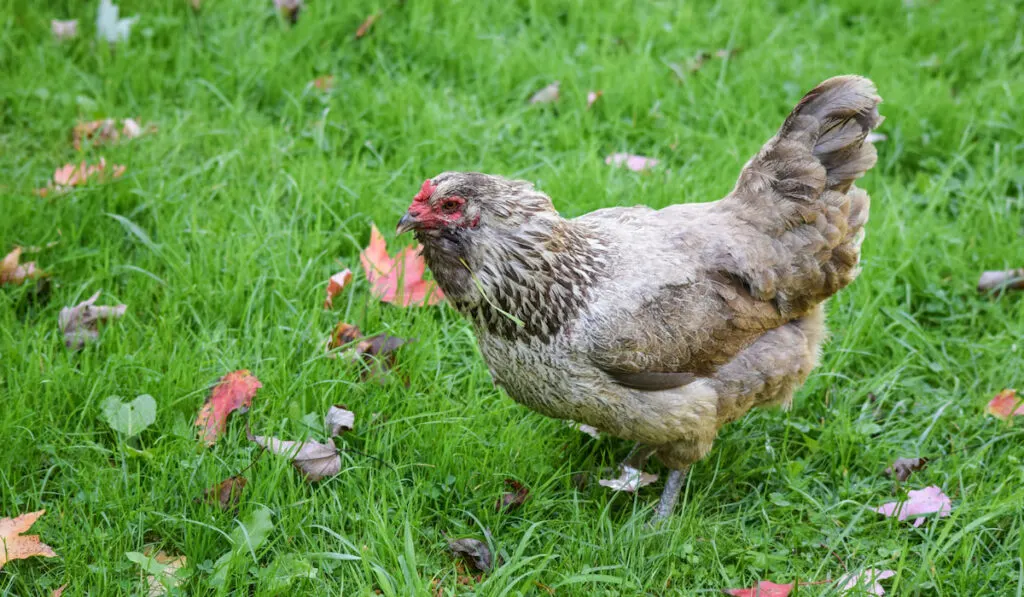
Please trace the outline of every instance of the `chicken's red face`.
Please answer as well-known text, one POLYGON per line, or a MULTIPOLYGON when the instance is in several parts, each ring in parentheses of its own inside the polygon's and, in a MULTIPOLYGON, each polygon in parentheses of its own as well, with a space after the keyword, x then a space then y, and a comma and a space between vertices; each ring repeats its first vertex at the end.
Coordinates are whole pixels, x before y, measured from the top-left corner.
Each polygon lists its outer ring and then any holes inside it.
POLYGON ((440 185, 428 178, 422 185, 420 190, 415 196, 407 212, 398 223, 398 234, 412 229, 417 231, 474 228, 478 226, 480 218, 479 211, 468 204, 468 198, 457 193, 457 188, 439 189, 440 185))

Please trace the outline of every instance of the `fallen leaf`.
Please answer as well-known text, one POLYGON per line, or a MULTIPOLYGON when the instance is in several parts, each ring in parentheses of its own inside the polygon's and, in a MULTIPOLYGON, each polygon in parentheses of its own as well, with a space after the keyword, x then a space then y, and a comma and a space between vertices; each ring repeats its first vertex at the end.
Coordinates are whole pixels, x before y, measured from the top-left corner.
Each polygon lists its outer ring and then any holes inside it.
POLYGON ((845 576, 838 581, 839 586, 838 590, 840 595, 845 595, 849 593, 856 595, 862 595, 885 596, 885 589, 880 585, 879 581, 889 578, 895 575, 895 571, 891 570, 879 570, 871 568, 864 571, 858 574, 852 574, 845 576))
POLYGON ((0 263, 0 285, 9 284, 20 285, 27 279, 34 279, 43 276, 45 273, 38 269, 35 262, 31 262, 24 264, 19 264, 20 258, 23 251, 21 247, 15 247, 0 263))
POLYGON ((336 79, 334 75, 323 75, 318 77, 312 81, 312 86, 318 90, 325 93, 330 93, 334 88, 336 79))
POLYGON ((999 289, 1000 290, 1024 290, 1024 268, 1001 271, 986 271, 982 273, 977 286, 979 292, 999 289))
POLYGON ((304 442, 281 440, 275 437, 249 435, 249 439, 275 454, 289 457, 294 467, 304 474, 308 481, 314 482, 324 478, 336 475, 341 471, 341 458, 332 438, 324 444, 311 439, 304 442))
POLYGON ((198 12, 201 10, 201 0, 190 0, 190 4, 193 11, 198 12))
POLYGON ((530 97, 529 102, 531 104, 556 102, 559 98, 560 81, 554 81, 554 82, 546 86, 538 91, 530 97))
POLYGON ((222 510, 227 511, 235 509, 240 501, 241 495, 248 481, 244 476, 236 475, 229 478, 203 491, 203 501, 211 504, 218 505, 222 510))
POLYGON ((491 569, 493 560, 491 552, 487 544, 476 539, 468 538, 464 538, 448 542, 449 549, 455 557, 460 557, 478 571, 487 572, 491 569))
POLYGON ((916 458, 900 458, 894 461, 892 465, 884 471, 884 475, 893 477, 900 482, 906 481, 913 472, 921 470, 925 468, 928 462, 927 458, 920 457, 916 458))
POLYGON ((351 346, 340 354, 352 362, 362 362, 367 366, 363 373, 363 379, 376 379, 380 381, 386 381, 383 377, 395 362, 397 349, 406 344, 415 340, 380 334, 369 337, 363 337, 358 327, 341 321, 335 328, 327 341, 326 348, 329 357, 337 359, 338 355, 335 350, 342 347, 351 346))
POLYGON ((105 420, 111 428, 127 437, 133 437, 155 422, 157 406, 153 396, 144 394, 139 396, 130 403, 123 403, 119 396, 110 396, 103 402, 102 409, 105 420))
POLYGON ((640 172, 654 167, 659 164, 659 160, 642 156, 625 153, 615 153, 606 157, 605 163, 616 167, 624 165, 629 169, 635 172, 640 172))
POLYGON ((80 150, 85 142, 89 142, 93 147, 114 143, 120 140, 122 136, 127 139, 132 139, 147 133, 151 133, 157 130, 156 126, 151 124, 144 127, 140 122, 133 118, 126 118, 121 121, 121 128, 117 127, 117 119, 108 118, 94 121, 79 121, 72 130, 73 144, 76 150, 80 150))
POLYGON ((151 554, 151 548, 143 552, 131 552, 125 553, 128 559, 140 565, 145 576, 147 587, 147 597, 160 597, 167 594, 169 589, 177 587, 184 581, 184 575, 179 573, 186 566, 187 560, 185 556, 172 556, 161 550, 155 554, 151 554))
POLYGON ((589 91, 587 95, 587 109, 589 109, 593 106, 595 102, 603 96, 603 90, 598 90, 596 91, 589 91))
POLYGON ((1016 397, 1016 389, 1005 389, 1000 392, 988 403, 987 410, 992 415, 1002 419, 1008 419, 1013 416, 1024 416, 1024 398, 1016 397))
POLYGON ((52 193, 64 193, 71 187, 84 185, 90 180, 98 180, 102 182, 110 178, 116 179, 121 177, 126 170, 126 166, 114 164, 110 167, 109 172, 105 159, 101 158, 99 164, 89 165, 84 161, 77 165, 73 164, 67 164, 55 170, 52 181, 45 187, 36 190, 36 194, 41 197, 45 197, 52 193))
POLYGON ((778 584, 765 580, 761 580, 755 587, 742 589, 723 589, 722 593, 736 597, 787 597, 794 588, 795 584, 778 584))
POLYGON ((506 487, 512 491, 505 492, 496 504, 496 511, 510 511, 518 508, 525 502, 529 494, 529 489, 516 480, 507 477, 504 481, 506 487))
POLYGON ((124 18, 119 18, 119 7, 108 0, 100 0, 97 12, 96 26, 98 38, 105 39, 111 43, 128 40, 133 25, 139 20, 139 16, 124 18))
POLYGON ((381 301, 405 307, 425 305, 434 305, 444 298, 436 283, 423 278, 427 266, 421 255, 421 247, 405 247, 392 259, 387 252, 386 243, 376 226, 372 226, 370 244, 360 253, 360 260, 371 286, 371 294, 381 301))
POLYGON ((68 584, 64 584, 56 589, 51 593, 51 597, 61 597, 64 591, 68 586, 68 584))
POLYGON ((873 143, 886 141, 888 138, 886 134, 875 132, 870 132, 865 136, 865 141, 869 143, 873 143))
POLYGON ((331 276, 328 283, 326 291, 326 298, 324 304, 324 309, 329 309, 333 307, 333 300, 351 281, 354 275, 348 268, 331 276))
POLYGON ((274 5, 278 12, 279 12, 292 24, 296 24, 300 12, 303 7, 303 0, 274 0, 274 5))
POLYGON ((58 41, 62 41, 75 38, 78 34, 78 23, 77 19, 67 20, 51 20, 51 31, 53 35, 58 41))
POLYGON ((325 418, 325 424, 331 437, 335 437, 354 428, 355 414, 340 405, 334 405, 329 408, 325 418))
POLYGON ((9 561, 36 556, 45 557, 58 557, 51 547, 41 542, 38 535, 23 535, 46 511, 46 509, 21 515, 13 519, 7 518, 0 518, 0 569, 9 561))
POLYGON ((369 15, 362 23, 357 30, 355 34, 356 39, 360 39, 366 35, 380 16, 380 12, 378 11, 369 15))
POLYGON ((728 59, 735 56, 739 53, 740 49, 738 48, 728 48, 726 49, 720 49, 716 50, 714 54, 716 58, 723 59, 728 59))
MULTIPOLYGON (((930 486, 923 489, 909 491, 905 502, 890 502, 874 509, 875 511, 886 516, 896 516, 900 521, 923 514, 938 513, 939 517, 949 516, 951 511, 951 500, 936 486, 930 486)), ((920 527, 925 521, 925 517, 917 517, 913 523, 913 527, 920 527)))
POLYGON ((634 492, 640 488, 654 483, 658 479, 658 475, 647 473, 627 465, 620 466, 621 475, 616 479, 607 480, 603 479, 599 480, 599 484, 617 491, 634 492))
POLYGON ((75 306, 62 308, 59 315, 59 326, 64 336, 66 345, 69 349, 76 350, 81 349, 88 342, 95 341, 99 335, 98 327, 101 321, 122 317, 128 308, 124 304, 112 306, 94 306, 102 291, 97 291, 93 296, 75 306))
POLYGON ((225 430, 228 416, 237 409, 245 413, 251 405, 252 400, 258 389, 262 387, 261 382, 247 370, 239 370, 227 374, 220 379, 201 408, 194 425, 199 428, 200 439, 208 446, 214 445, 218 438, 225 430))
POLYGON ((590 425, 574 422, 576 421, 567 420, 566 423, 570 426, 577 430, 590 436, 595 439, 600 439, 600 431, 596 428, 590 425))

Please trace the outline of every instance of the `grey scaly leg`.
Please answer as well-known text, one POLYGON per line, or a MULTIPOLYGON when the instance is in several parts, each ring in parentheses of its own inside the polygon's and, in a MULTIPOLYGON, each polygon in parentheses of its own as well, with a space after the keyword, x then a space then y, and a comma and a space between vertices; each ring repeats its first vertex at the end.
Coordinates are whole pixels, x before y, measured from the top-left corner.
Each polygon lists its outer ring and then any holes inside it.
POLYGON ((666 479, 664 488, 655 513, 653 522, 659 522, 665 519, 671 514, 678 499, 679 494, 684 484, 689 467, 671 471, 666 479))

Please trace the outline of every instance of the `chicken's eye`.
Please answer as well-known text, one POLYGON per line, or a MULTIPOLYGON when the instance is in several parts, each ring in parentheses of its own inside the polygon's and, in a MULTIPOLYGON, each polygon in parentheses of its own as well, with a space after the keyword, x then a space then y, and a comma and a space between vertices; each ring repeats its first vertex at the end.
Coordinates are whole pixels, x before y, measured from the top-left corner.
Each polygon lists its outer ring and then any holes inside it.
POLYGON ((455 199, 446 199, 441 203, 441 207, 444 212, 449 214, 455 212, 461 206, 461 202, 455 199))

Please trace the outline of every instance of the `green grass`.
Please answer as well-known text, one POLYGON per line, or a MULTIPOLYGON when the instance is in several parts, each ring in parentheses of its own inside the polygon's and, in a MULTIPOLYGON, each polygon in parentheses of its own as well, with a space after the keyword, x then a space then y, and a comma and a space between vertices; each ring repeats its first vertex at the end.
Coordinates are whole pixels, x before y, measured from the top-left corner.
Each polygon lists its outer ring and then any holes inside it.
MULTIPOLYGON (((191 424, 212 382, 228 371, 248 367, 264 382, 248 418, 258 431, 297 438, 313 433, 302 417, 344 402, 359 416, 343 443, 388 464, 347 451, 342 474, 311 487, 281 459, 266 455, 250 469, 238 521, 269 507, 274 526, 259 550, 239 549, 219 594, 426 595, 438 578, 445 594, 545 594, 538 582, 562 595, 695 593, 757 581, 823 580, 871 566, 899 572, 885 586, 898 595, 1021 595, 1024 590, 1024 428, 985 415, 986 400, 1003 387, 1024 387, 1024 303, 1021 296, 984 297, 973 290, 981 270, 1024 266, 1024 120, 1021 3, 917 0, 902 2, 671 2, 503 1, 311 2, 292 28, 264 1, 207 0, 197 16, 184 0, 124 1, 121 14, 142 14, 129 43, 112 48, 94 41, 95 2, 0 0, 0 196, 0 255, 15 246, 58 244, 31 257, 52 274, 48 298, 29 286, 0 288, 0 517, 47 508, 34 529, 61 557, 10 562, 0 572, 0 595, 39 595, 68 582, 67 595, 144 595, 137 565, 125 556, 152 543, 190 559, 188 594, 210 594, 211 564, 230 550, 236 517, 193 501, 202 489, 244 468, 256 453, 237 414, 214 449, 201 448, 191 424), (660 483, 631 496, 571 482, 575 472, 595 475, 624 455, 629 446, 608 437, 598 442, 514 404, 491 385, 469 328, 448 306, 406 311, 372 301, 361 275, 333 313, 320 308, 327 279, 342 263, 355 270, 372 221, 394 242, 392 228, 424 178, 448 169, 480 170, 535 180, 567 216, 606 206, 711 200, 729 191, 742 164, 770 136, 802 93, 829 76, 852 71, 872 77, 886 101, 879 165, 862 183, 874 197, 861 278, 830 304, 832 340, 791 412, 757 412, 725 429, 711 454, 690 474, 680 513, 658 532, 644 528, 660 483), (321 342, 340 318, 367 330, 419 338, 402 352, 392 384, 360 383, 357 368, 324 357, 321 342), (932 460, 906 487, 939 484, 953 499, 952 516, 915 528, 870 511, 895 496, 881 471, 895 457, 921 455, 932 460), (58 311, 103 289, 102 304, 127 303, 130 311, 80 354, 66 351, 57 327, 58 311), (159 133, 114 147, 74 151, 68 138, 75 120, 129 115, 159 124, 159 133), (458 586, 444 536, 483 538, 486 527, 506 564, 474 587, 458 586), (101 156, 128 167, 124 179, 42 199, 33 194, 62 163, 101 156), (100 417, 104 398, 154 395, 158 420, 138 438, 125 442, 100 417), (605 166, 604 155, 627 150, 662 159, 662 169, 641 175, 605 166), (268 579, 277 564, 305 558, 319 573, 282 590, 268 579), (514 514, 493 511, 507 476, 530 486, 530 500, 514 514), (81 38, 59 45, 48 35, 50 18, 80 18, 81 38), (554 79, 563 83, 558 105, 529 106, 524 99, 554 79), (693 75, 684 66, 697 52, 739 48, 732 59, 711 58, 693 75), (306 86, 323 73, 336 75, 336 90, 327 96, 306 86), (369 36, 352 36, 366 15, 384 10, 369 36), (594 109, 583 109, 589 89, 605 90, 594 109)), ((829 585, 815 585, 796 594, 830 594, 829 585)))

